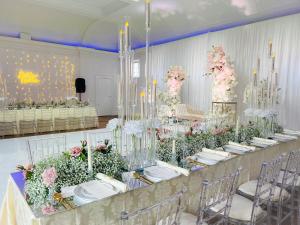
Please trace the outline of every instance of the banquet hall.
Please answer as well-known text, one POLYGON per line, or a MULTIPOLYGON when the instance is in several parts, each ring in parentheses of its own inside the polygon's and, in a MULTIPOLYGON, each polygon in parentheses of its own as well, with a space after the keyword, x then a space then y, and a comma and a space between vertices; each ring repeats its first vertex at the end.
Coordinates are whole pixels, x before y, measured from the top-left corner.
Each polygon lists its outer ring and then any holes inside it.
POLYGON ((300 220, 300 80, 300 0, 62 0, 0 0, 0 225, 218 225, 300 225, 300 220))

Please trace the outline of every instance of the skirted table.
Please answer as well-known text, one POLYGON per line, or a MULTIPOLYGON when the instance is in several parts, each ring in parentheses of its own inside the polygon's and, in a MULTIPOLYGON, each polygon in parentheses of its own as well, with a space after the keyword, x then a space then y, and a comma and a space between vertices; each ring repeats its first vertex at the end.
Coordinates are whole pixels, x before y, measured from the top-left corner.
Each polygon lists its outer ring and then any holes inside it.
POLYGON ((98 120, 97 113, 95 107, 89 106, 83 107, 55 107, 32 109, 23 109, 1 110, 0 113, 0 136, 33 133, 39 133, 55 131, 72 130, 86 128, 93 128, 98 127, 98 120))
POLYGON ((196 213, 200 196, 200 192, 201 184, 203 179, 210 179, 222 176, 233 171, 238 168, 242 167, 239 183, 243 183, 258 176, 262 162, 270 160, 282 153, 286 153, 300 148, 300 139, 282 143, 277 145, 263 149, 257 149, 256 151, 237 156, 226 161, 221 162, 215 165, 206 167, 200 170, 192 172, 187 176, 182 175, 173 179, 156 183, 152 185, 123 193, 69 210, 64 210, 48 216, 44 216, 40 217, 36 216, 24 198, 24 181, 21 173, 12 173, 9 179, 6 193, 2 205, 0 217, 0 224, 3 225, 103 225, 120 224, 120 212, 125 210, 130 212, 154 204, 167 197, 181 190, 185 186, 187 190, 184 196, 184 203, 187 211, 191 213, 196 213))

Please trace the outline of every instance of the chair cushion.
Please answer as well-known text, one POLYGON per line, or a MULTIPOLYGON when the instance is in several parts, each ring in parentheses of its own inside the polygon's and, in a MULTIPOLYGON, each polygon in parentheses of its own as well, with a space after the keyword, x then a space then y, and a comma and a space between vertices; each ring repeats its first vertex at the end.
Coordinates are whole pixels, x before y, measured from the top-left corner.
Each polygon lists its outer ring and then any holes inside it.
MULTIPOLYGON (((279 183, 277 184, 282 184, 283 177, 284 175, 284 171, 280 171, 280 172, 277 182, 279 183)), ((300 186, 300 178, 299 175, 296 179, 295 186, 300 186)), ((289 177, 287 180, 287 184, 291 184, 292 180, 293 182, 293 177, 290 177, 290 174, 288 175, 289 177)))
MULTIPOLYGON (((197 220, 197 216, 194 215, 189 213, 184 212, 181 214, 180 221, 180 225, 196 225, 197 220)), ((204 222, 203 225, 207 225, 208 224, 204 222)))
MULTIPOLYGON (((237 220, 246 221, 250 221, 251 219, 252 209, 253 205, 253 201, 250 200, 240 195, 236 194, 233 197, 232 203, 229 215, 229 218, 237 220)), ((217 212, 221 210, 224 206, 226 203, 227 202, 223 202, 211 208, 212 211, 217 212)), ((257 218, 261 218, 265 212, 263 211, 261 207, 258 207, 256 211, 256 214, 257 218)))
MULTIPOLYGON (((255 196, 256 189, 258 180, 251 180, 241 185, 238 189, 238 191, 248 196, 253 197, 255 196)), ((274 195, 272 201, 278 201, 279 199, 280 192, 280 188, 276 186, 274 191, 274 195)), ((286 199, 290 197, 289 193, 285 190, 283 190, 282 193, 284 199, 286 199)), ((261 197, 263 199, 267 199, 269 194, 269 192, 265 192, 261 197)), ((265 184, 262 188, 262 190, 265 190, 269 188, 271 184, 265 184)))

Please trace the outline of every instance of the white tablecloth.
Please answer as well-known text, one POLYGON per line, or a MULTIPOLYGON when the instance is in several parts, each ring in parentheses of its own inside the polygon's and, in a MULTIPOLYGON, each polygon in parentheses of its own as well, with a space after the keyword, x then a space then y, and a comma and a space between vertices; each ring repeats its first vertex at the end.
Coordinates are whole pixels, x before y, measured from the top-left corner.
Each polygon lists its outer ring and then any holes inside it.
MULTIPOLYGON (((38 109, 23 109, 5 110, 1 110, 0 113, 0 122, 16 122, 17 128, 17 135, 19 132, 19 122, 22 120, 32 121, 33 119, 36 123, 37 120, 47 120, 51 119, 54 125, 54 122, 55 118, 70 118, 74 117, 78 118, 91 117, 97 117, 97 113, 95 107, 88 106, 84 107, 75 107, 65 108, 61 107, 45 109, 40 108, 38 109), (11 115, 6 117, 5 114, 9 114, 11 115), (10 116, 13 114, 15 114, 15 116, 10 116), (42 113, 46 111, 47 113, 42 113)), ((79 127, 83 129, 83 126, 79 127)))

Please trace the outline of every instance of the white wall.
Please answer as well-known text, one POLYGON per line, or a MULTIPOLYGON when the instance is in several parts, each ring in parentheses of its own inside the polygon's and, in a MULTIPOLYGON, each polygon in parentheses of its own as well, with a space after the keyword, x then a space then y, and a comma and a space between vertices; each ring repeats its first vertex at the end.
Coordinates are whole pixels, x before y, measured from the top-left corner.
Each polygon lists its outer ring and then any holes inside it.
MULTIPOLYGON (((103 98, 107 95, 112 94, 112 102, 109 103, 112 104, 108 107, 112 109, 111 115, 117 115, 117 99, 116 101, 117 95, 117 78, 119 71, 119 61, 118 54, 114 53, 104 52, 85 49, 80 49, 80 71, 81 77, 85 78, 86 80, 87 93, 83 97, 87 100, 93 105, 97 105, 97 99, 103 98), (99 90, 101 96, 96 96, 97 91, 96 82, 96 77, 105 78, 110 78, 113 83, 113 88, 110 93, 105 93, 105 91, 99 90)), ((101 109, 98 109, 98 114, 101 115, 101 109)), ((108 106, 103 105, 104 108, 108 106)))
MULTIPOLYGON (((300 115, 300 70, 300 14, 288 16, 243 26, 181 40, 152 47, 152 63, 151 70, 153 77, 159 80, 160 88, 164 86, 163 79, 169 67, 174 65, 183 66, 186 72, 188 77, 183 87, 183 91, 182 96, 183 102, 205 111, 209 110, 211 106, 211 79, 203 75, 207 72, 207 53, 212 49, 212 45, 218 46, 219 45, 223 46, 226 54, 230 57, 234 64, 239 83, 237 88, 239 112, 241 116, 246 106, 243 102, 243 92, 250 79, 253 70, 256 66, 258 56, 261 60, 261 77, 265 78, 267 75, 266 71, 270 66, 267 62, 268 43, 271 39, 273 43, 273 51, 276 57, 275 68, 279 75, 279 86, 281 89, 281 97, 279 107, 281 123, 286 127, 293 129, 300 129, 300 122, 298 118, 300 115)), ((140 59, 143 65, 143 50, 139 50, 139 54, 135 56, 140 59)))
MULTIPOLYGON (((66 46, 33 41, 24 40, 13 38, 0 37, 0 97, 5 96, 14 101, 19 101, 31 99, 36 102, 41 101, 56 100, 60 100, 64 99, 68 96, 72 96, 75 94, 74 81, 76 77, 82 77, 86 79, 87 92, 83 95, 83 99, 89 100, 92 105, 96 105, 96 89, 95 80, 97 76, 103 76, 112 80, 115 87, 115 79, 119 69, 118 55, 114 53, 66 46), (20 84, 17 76, 20 69, 27 71, 31 71, 38 75, 40 82, 39 84, 20 84)), ((110 114, 116 114, 116 89, 111 89, 112 101, 104 105, 109 104, 110 114)), ((100 93, 103 97, 110 93, 100 93)), ((100 108, 97 112, 101 113, 100 108)))

